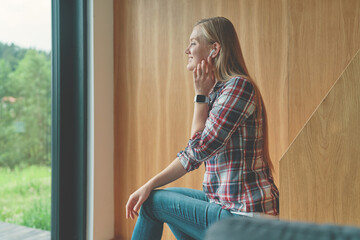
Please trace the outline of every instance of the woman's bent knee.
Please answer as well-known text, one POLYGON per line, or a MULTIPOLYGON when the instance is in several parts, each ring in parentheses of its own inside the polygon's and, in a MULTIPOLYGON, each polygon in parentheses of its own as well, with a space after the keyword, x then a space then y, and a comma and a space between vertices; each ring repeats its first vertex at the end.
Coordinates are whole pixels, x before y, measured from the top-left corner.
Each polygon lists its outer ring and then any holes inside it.
POLYGON ((152 191, 149 195, 147 199, 142 205, 141 209, 140 214, 144 215, 152 215, 151 213, 152 209, 156 207, 158 204, 158 199, 161 199, 160 195, 162 190, 152 190, 152 191))

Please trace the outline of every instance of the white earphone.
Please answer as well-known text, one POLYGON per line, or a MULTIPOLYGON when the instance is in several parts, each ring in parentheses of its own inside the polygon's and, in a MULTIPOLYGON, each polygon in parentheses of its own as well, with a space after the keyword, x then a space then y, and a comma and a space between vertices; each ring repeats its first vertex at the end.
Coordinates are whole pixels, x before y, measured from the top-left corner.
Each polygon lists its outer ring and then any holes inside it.
POLYGON ((215 49, 214 49, 210 52, 209 57, 212 56, 212 55, 215 51, 215 49))

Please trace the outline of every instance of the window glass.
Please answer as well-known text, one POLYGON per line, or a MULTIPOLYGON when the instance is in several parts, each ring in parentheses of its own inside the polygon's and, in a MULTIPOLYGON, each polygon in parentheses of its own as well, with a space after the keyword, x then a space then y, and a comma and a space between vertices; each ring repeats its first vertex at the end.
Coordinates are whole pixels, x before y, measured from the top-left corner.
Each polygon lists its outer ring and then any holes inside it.
POLYGON ((0 7, 0 150, 0 222, 10 223, 50 231, 51 217, 51 126, 51 0, 0 0, 0 7))

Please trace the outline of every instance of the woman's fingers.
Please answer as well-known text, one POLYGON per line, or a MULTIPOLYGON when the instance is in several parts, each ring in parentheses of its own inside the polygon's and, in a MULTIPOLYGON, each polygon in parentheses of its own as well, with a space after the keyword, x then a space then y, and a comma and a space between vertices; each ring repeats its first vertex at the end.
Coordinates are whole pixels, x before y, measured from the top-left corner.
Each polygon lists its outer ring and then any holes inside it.
POLYGON ((195 73, 196 70, 196 76, 194 73, 194 79, 200 78, 203 74, 203 73, 207 73, 208 72, 207 69, 207 64, 205 60, 202 60, 200 64, 199 62, 197 66, 195 70, 194 68, 195 71, 192 71, 195 73))
POLYGON ((138 216, 137 211, 136 213, 133 209, 131 212, 131 216, 133 216, 130 218, 135 219, 135 215, 138 216))
POLYGON ((138 214, 134 209, 130 209, 128 210, 128 214, 127 218, 135 219, 135 215, 138 216, 138 214))
POLYGON ((143 202, 144 201, 140 198, 137 202, 134 208, 132 209, 137 213, 138 212, 143 202))
POLYGON ((126 218, 128 219, 130 217, 131 213, 131 196, 130 199, 128 201, 126 205, 126 218))
POLYGON ((131 195, 126 205, 126 216, 127 220, 129 218, 134 219, 134 206, 137 206, 138 204, 138 200, 136 199, 132 196, 131 195))
POLYGON ((130 214, 129 209, 129 203, 130 199, 129 199, 126 205, 126 218, 129 218, 130 214))
POLYGON ((212 63, 207 61, 211 61, 211 58, 207 58, 207 60, 203 60, 199 63, 197 65, 194 69, 193 72, 194 87, 197 94, 201 94, 205 95, 209 94, 214 84, 214 80, 213 67, 212 63))
POLYGON ((197 77, 200 77, 201 73, 201 67, 200 62, 197 66, 197 77))
POLYGON ((201 70, 203 74, 204 72, 207 73, 206 69, 206 65, 205 60, 202 60, 201 63, 201 70))
POLYGON ((208 69, 212 69, 213 65, 213 61, 212 63, 213 59, 211 56, 208 56, 207 62, 208 64, 208 69))
POLYGON ((133 213, 133 215, 139 216, 138 212, 136 211, 131 212, 133 213))

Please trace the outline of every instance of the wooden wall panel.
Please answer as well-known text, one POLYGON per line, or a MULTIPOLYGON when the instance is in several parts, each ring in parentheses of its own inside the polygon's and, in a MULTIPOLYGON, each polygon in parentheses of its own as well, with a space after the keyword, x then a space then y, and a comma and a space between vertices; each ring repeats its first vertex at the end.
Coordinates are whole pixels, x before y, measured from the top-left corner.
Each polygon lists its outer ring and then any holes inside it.
POLYGON ((360 0, 288 0, 289 14, 289 67, 288 71, 289 77, 289 142, 292 142, 310 116, 360 47, 360 0))
MULTIPOLYGON (((188 44, 188 39, 195 22, 202 18, 214 16, 224 16, 230 19, 236 27, 248 67, 263 94, 269 117, 271 154, 275 168, 278 169, 278 161, 288 145, 287 82, 286 74, 287 64, 287 6, 285 0, 273 0, 269 1, 255 0, 230 1, 186 0, 177 1, 159 0, 126 1, 114 0, 114 25, 115 77, 114 84, 115 106, 115 190, 115 235, 120 239, 129 239, 135 222, 125 219, 125 206, 128 196, 150 178, 165 167, 174 159, 177 152, 185 147, 189 137, 193 108, 193 97, 192 74, 186 70, 187 57, 184 51, 188 44)), ((201 168, 169 186, 179 186, 200 189, 204 170, 201 168)), ((164 239, 174 239, 168 229, 164 233, 164 239)), ((278 182, 278 170, 274 175, 278 182)))
MULTIPOLYGON (((289 80, 289 142, 293 141, 316 108, 323 99, 360 47, 360 0, 327 0, 307 1, 288 0, 289 41, 288 72, 289 80)), ((308 159, 302 159, 289 153, 280 161, 281 166, 280 170, 281 174, 280 180, 281 190, 280 212, 282 218, 297 220, 343 222, 340 218, 346 218, 346 214, 338 211, 334 206, 335 196, 324 195, 322 203, 326 208, 321 207, 320 202, 316 203, 319 198, 317 192, 324 193, 320 186, 325 182, 332 184, 333 170, 332 162, 327 162, 327 167, 323 160, 329 153, 333 153, 326 142, 316 142, 323 145, 319 146, 323 158, 318 159, 314 156, 310 159, 314 162, 308 162, 308 159), (338 216, 334 217, 334 210, 338 216), (329 174, 328 179, 324 179, 329 174)), ((328 129, 327 122, 324 121, 310 128, 322 137, 328 129)), ((313 153, 306 147, 300 157, 313 153)), ((342 198, 337 195, 337 204, 342 198)), ((345 194, 343 200, 344 204, 347 200, 345 194)), ((303 136, 301 141, 306 141, 303 136)), ((342 149, 335 148, 341 152, 342 149)))
POLYGON ((281 203, 281 209, 285 209, 282 214, 282 218, 325 223, 347 224, 360 226, 360 207, 359 203, 360 195, 360 176, 358 172, 360 165, 359 157, 360 153, 360 130, 359 126, 360 118, 359 108, 360 104, 360 53, 358 53, 317 109, 281 161, 281 184, 282 188, 281 203))

